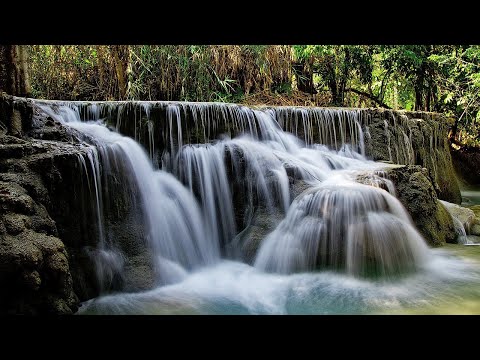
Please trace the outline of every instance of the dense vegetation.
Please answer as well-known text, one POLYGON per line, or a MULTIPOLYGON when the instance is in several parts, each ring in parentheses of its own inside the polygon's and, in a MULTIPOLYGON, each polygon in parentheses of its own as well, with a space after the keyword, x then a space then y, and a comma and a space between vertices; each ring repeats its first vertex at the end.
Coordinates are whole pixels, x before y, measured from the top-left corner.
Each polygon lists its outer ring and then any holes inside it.
POLYGON ((32 93, 34 97, 80 100, 169 100, 214 101, 333 106, 380 106, 398 109, 434 111, 443 112, 457 119, 451 136, 457 142, 480 145, 479 126, 480 46, 436 45, 362 45, 240 46, 202 46, 198 45, 162 46, 64 46, 36 45, 29 47, 32 93))

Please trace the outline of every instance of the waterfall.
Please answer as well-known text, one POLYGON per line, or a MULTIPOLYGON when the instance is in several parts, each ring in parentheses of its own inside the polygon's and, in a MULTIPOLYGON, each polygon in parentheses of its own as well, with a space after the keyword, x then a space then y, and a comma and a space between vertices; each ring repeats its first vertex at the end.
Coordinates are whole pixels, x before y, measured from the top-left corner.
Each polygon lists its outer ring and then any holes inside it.
MULTIPOLYGON (((371 119, 358 109, 251 108, 232 104, 206 103, 144 102, 88 103, 37 101, 37 105, 45 112, 78 133, 88 145, 88 156, 80 160, 94 199, 98 242, 94 255, 99 280, 107 290, 115 275, 122 273, 128 254, 109 231, 107 218, 115 201, 123 197, 130 208, 139 210, 145 237, 159 284, 178 282, 189 274, 226 259, 241 260, 242 237, 237 236, 255 226, 255 216, 260 208, 267 214, 281 214, 282 220, 261 240, 253 265, 260 271, 287 274, 310 271, 331 270, 355 277, 386 277, 404 274, 420 269, 428 257, 427 246, 399 201, 395 197, 395 189, 382 172, 382 164, 367 159, 365 139, 371 119), (357 175, 370 174, 368 185, 357 183, 357 175), (295 187, 300 183, 305 185, 305 190, 297 194, 295 187)), ((385 120, 384 129, 390 160, 409 163, 415 159, 410 135, 396 123, 408 124, 409 119, 399 118, 391 127, 385 120)))
MULTIPOLYGON (((107 240, 105 225, 103 219, 104 213, 109 211, 103 205, 107 197, 119 197, 138 192, 138 197, 132 196, 130 200, 135 208, 140 208, 147 240, 146 245, 150 248, 159 283, 167 283, 177 279, 179 273, 205 265, 215 263, 219 258, 219 245, 211 235, 203 226, 203 221, 199 206, 192 194, 172 175, 161 170, 155 170, 144 149, 132 139, 109 129, 97 118, 85 122, 80 120, 78 109, 62 105, 55 111, 46 105, 39 105, 44 112, 85 136, 84 140, 90 142, 88 157, 88 165, 85 159, 80 160, 85 170, 89 165, 92 169, 96 204, 95 208, 99 238, 98 247, 95 253, 95 261, 100 284, 113 277, 112 273, 121 271, 123 254, 113 239, 107 240), (111 174, 120 181, 124 181, 125 185, 121 194, 109 194, 107 182, 101 180, 111 174)), ((91 116, 98 116, 99 112, 89 112, 91 116)))
POLYGON ((356 183, 339 174, 304 192, 293 203, 286 217, 279 225, 265 240, 256 258, 255 266, 267 271, 286 273, 305 271, 312 271, 319 268, 338 270, 343 270, 352 275, 377 275, 386 276, 401 273, 410 268, 415 269, 423 265, 427 252, 427 247, 420 235, 414 228, 403 208, 395 198, 383 189, 356 183))
POLYGON ((467 231, 469 233, 470 227, 474 223, 475 215, 473 211, 469 209, 461 207, 461 206, 441 200, 440 201, 448 212, 452 218, 455 230, 457 234, 457 242, 466 245, 470 245, 472 244, 467 235, 467 231))
POLYGON ((221 144, 215 145, 195 146, 189 145, 182 147, 175 160, 175 172, 179 178, 183 180, 188 186, 192 194, 195 191, 200 196, 204 216, 203 221, 206 226, 207 232, 215 244, 226 244, 235 234, 234 210, 233 208, 231 191, 224 162, 224 156, 221 144))

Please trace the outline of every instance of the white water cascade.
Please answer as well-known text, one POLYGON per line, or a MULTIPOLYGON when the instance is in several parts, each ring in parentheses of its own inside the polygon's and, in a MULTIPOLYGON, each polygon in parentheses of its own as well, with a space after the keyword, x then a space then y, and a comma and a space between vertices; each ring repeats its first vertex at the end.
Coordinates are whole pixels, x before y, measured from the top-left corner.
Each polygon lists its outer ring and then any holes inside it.
MULTIPOLYGON (((106 296, 87 304, 86 308, 108 306, 127 312, 148 313, 159 306, 178 306, 206 313, 223 313, 205 306, 225 300, 222 306, 248 312, 271 313, 297 312, 299 298, 294 295, 295 311, 288 310, 292 289, 301 289, 303 281, 314 287, 327 287, 333 292, 331 278, 337 276, 347 288, 351 284, 366 291, 372 291, 365 281, 403 278, 420 274, 431 266, 434 257, 398 199, 392 183, 377 175, 368 186, 355 180, 362 174, 382 174, 383 165, 365 158, 364 125, 368 122, 359 111, 334 109, 318 111, 293 111, 289 109, 255 109, 227 104, 161 103, 165 111, 164 124, 156 124, 150 117, 156 106, 147 102, 134 107, 72 102, 57 103, 55 107, 46 101, 37 103, 44 112, 78 132, 90 146, 87 158, 81 158, 83 170, 91 176, 98 230, 96 266, 99 278, 107 284, 114 273, 120 272, 128 254, 108 236, 104 216, 109 210, 105 199, 108 183, 102 174, 128 178, 122 192, 131 193, 132 202, 140 209, 148 248, 151 253, 157 277, 157 286, 147 293, 106 296), (280 214, 283 218, 260 239, 252 265, 244 264, 239 250, 243 244, 238 234, 251 227, 260 206, 268 214, 280 214), (117 131, 126 126, 123 116, 128 110, 135 114, 135 138, 147 142, 148 154, 137 141, 107 127, 106 120, 114 111, 117 131), (322 279, 311 279, 318 272, 322 279)), ((411 162, 414 156, 407 134, 402 132, 400 147, 394 148, 391 157, 411 162)), ((392 293, 383 288, 383 297, 388 300, 392 293)), ((343 293, 351 293, 355 290, 342 288, 343 293)))
MULTIPOLYGON (((170 277, 177 280, 176 274, 183 268, 190 269, 219 261, 219 245, 209 231, 203 227, 203 222, 199 206, 190 192, 170 174, 163 171, 154 169, 146 153, 138 143, 131 139, 109 129, 97 119, 87 122, 81 121, 75 108, 61 107, 58 114, 46 105, 41 107, 47 114, 86 135, 95 146, 91 148, 95 156, 87 156, 91 166, 95 169, 94 174, 95 191, 97 203, 96 207, 100 237, 99 242, 99 253, 101 257, 96 263, 103 263, 103 267, 108 267, 108 263, 114 263, 116 268, 121 267, 121 256, 113 243, 107 244, 104 234, 102 217, 103 213, 100 168, 107 173, 120 166, 124 169, 122 175, 129 178, 138 189, 138 199, 142 212, 149 247, 153 253, 154 264, 162 282, 171 282, 170 277), (119 260, 101 261, 113 257, 119 260)), ((100 270, 100 280, 105 270, 100 270)))

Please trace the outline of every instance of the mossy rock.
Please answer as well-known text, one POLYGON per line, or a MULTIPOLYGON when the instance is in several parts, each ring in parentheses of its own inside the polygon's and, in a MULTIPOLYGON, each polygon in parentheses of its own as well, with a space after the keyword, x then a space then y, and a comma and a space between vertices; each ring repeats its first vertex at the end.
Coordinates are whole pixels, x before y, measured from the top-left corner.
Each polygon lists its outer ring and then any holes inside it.
POLYGON ((457 236, 452 218, 447 210, 438 199, 434 186, 434 182, 430 176, 428 170, 417 165, 413 166, 408 165, 399 167, 387 169, 388 176, 393 182, 396 188, 398 198, 410 215, 414 223, 429 245, 434 246, 441 246, 446 243, 456 242, 457 236))
POLYGON ((471 235, 480 236, 480 225, 478 224, 474 224, 470 229, 470 233, 471 235))

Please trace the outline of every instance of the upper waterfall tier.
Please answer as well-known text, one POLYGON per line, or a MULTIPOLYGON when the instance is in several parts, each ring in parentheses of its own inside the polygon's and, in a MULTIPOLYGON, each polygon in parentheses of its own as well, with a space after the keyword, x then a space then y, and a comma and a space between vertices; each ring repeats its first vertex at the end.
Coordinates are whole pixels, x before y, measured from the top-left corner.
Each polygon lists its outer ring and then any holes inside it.
POLYGON ((131 137, 143 144, 154 162, 168 161, 184 145, 210 142, 226 137, 234 137, 245 132, 261 140, 273 140, 274 132, 265 125, 264 116, 273 117, 276 125, 298 137, 308 145, 322 144, 337 150, 345 149, 344 145, 349 143, 349 149, 376 160, 387 161, 400 164, 420 165, 429 169, 433 178, 438 185, 437 191, 440 198, 452 202, 460 203, 461 199, 452 164, 447 142, 448 121, 444 115, 436 113, 400 111, 368 108, 359 109, 347 108, 279 107, 250 107, 236 104, 218 103, 118 101, 93 102, 57 101, 51 100, 36 100, 34 102, 52 106, 67 105, 76 111, 82 120, 104 119, 109 124, 123 134, 131 137))

